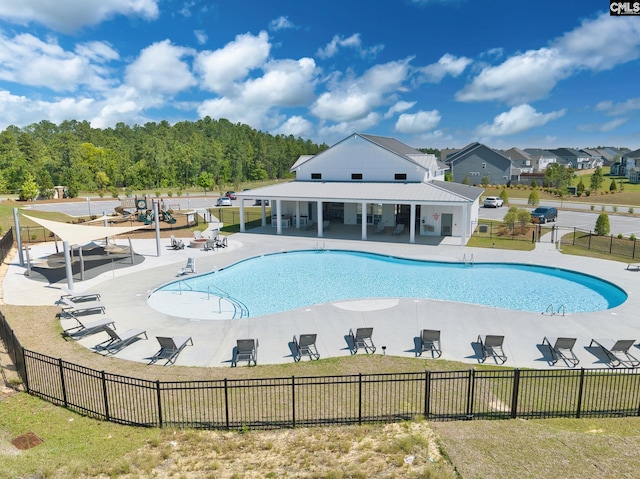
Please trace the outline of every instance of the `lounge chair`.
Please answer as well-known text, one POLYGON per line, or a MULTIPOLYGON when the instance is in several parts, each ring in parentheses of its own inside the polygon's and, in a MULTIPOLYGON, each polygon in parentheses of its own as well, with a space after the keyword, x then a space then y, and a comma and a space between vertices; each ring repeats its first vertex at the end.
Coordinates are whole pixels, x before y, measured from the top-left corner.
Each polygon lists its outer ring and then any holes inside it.
POLYGON ((323 230, 326 230, 330 228, 331 224, 329 220, 324 220, 323 223, 323 230))
POLYGON ((181 268, 181 269, 178 274, 180 275, 184 275, 188 273, 196 273, 195 258, 193 257, 189 257, 185 266, 185 267, 181 268))
POLYGON ((626 269, 632 271, 640 271, 640 263, 629 263, 626 269))
POLYGON ((87 335, 92 333, 101 331, 104 327, 111 326, 115 329, 114 320, 108 317, 103 317, 97 320, 86 322, 82 321, 79 317, 71 313, 67 314, 76 321, 78 325, 64 330, 63 332, 63 336, 83 335, 87 335))
POLYGON ((192 338, 187 336, 175 336, 171 337, 155 337, 160 345, 160 349, 151 359, 149 365, 153 364, 160 360, 165 360, 164 365, 173 364, 182 350, 188 345, 193 345, 192 338))
POLYGON ((208 238, 206 241, 204 249, 206 251, 214 251, 218 248, 218 243, 216 238, 208 238))
POLYGON ((185 246, 183 241, 180 239, 176 239, 172 234, 171 236, 171 248, 175 250, 179 250, 184 249, 185 246))
POLYGON ((62 286, 61 289, 65 293, 61 297, 61 299, 64 298, 68 299, 73 302, 94 301, 100 300, 101 298, 100 294, 96 292, 92 293, 76 293, 75 291, 71 290, 64 286, 62 286))
POLYGON ((241 339, 237 341, 237 345, 234 352, 234 356, 232 360, 232 367, 237 366, 238 361, 246 360, 250 366, 253 360, 254 365, 257 365, 257 349, 259 344, 257 339, 241 339))
POLYGON ((601 348, 606 355, 609 361, 613 367, 621 366, 635 368, 640 366, 640 361, 629 353, 629 349, 633 346, 636 340, 618 340, 616 341, 604 339, 592 339, 590 345, 591 348, 595 345, 601 348))
POLYGON ((352 354, 356 354, 359 348, 364 348, 366 353, 373 353, 377 350, 372 340, 373 328, 369 327, 370 328, 357 328, 355 333, 350 329, 349 333, 353 346, 352 354))
POLYGON ((555 338, 544 337, 542 344, 549 347, 552 357, 551 364, 554 365, 560 360, 571 367, 574 367, 580 362, 573 351, 576 340, 576 338, 559 337, 555 338))
POLYGON ((300 361, 303 355, 308 355, 310 359, 319 359, 320 356, 317 350, 316 346, 316 342, 317 334, 301 334, 299 340, 294 335, 293 340, 296 350, 294 358, 295 361, 300 361))
POLYGON ((61 298, 59 302, 62 306, 63 311, 67 314, 76 315, 84 314, 94 312, 98 312, 105 313, 105 307, 103 303, 96 301, 75 302, 67 298, 61 298))
POLYGON ((221 239, 218 237, 217 236, 215 240, 217 249, 218 248, 226 248, 228 245, 227 237, 225 236, 221 239))
POLYGON ((146 331, 139 329, 130 329, 121 334, 118 333, 113 329, 107 326, 102 329, 109 335, 109 339, 100 343, 95 346, 96 351, 103 352, 107 354, 114 354, 121 350, 130 344, 140 339, 144 336, 144 339, 148 339, 146 331))
POLYGON ((399 235, 403 233, 405 226, 404 224, 400 223, 398 224, 397 224, 395 229, 392 233, 392 235, 399 235))
POLYGON ((385 227, 385 222, 380 220, 376 226, 376 228, 374 231, 375 234, 380 234, 384 233, 385 227))
POLYGON ((441 333, 439 330, 422 329, 420 337, 420 349, 418 352, 417 356, 421 356, 423 352, 428 351, 430 352, 433 358, 439 358, 442 354, 440 339, 441 333))
POLYGON ((491 357, 498 363, 503 364, 506 362, 507 358, 503 351, 503 346, 504 336, 490 335, 486 335, 483 340, 482 336, 478 336, 478 342, 481 347, 481 352, 482 356, 480 360, 481 364, 485 362, 487 358, 491 357))
POLYGON ((195 230, 194 233, 194 239, 197 240, 203 239, 202 232, 198 230, 195 230))

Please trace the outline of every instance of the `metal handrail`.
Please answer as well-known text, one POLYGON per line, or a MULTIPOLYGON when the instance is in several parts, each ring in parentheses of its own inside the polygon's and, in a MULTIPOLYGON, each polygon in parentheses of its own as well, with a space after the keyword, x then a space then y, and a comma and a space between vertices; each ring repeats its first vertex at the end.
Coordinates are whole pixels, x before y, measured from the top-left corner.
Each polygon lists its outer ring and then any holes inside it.
POLYGON ((245 304, 233 297, 228 293, 220 288, 214 285, 209 285, 207 288, 207 300, 209 300, 211 295, 211 289, 213 288, 221 294, 212 293, 218 297, 218 303, 219 309, 218 313, 221 313, 221 301, 226 298, 234 307, 234 314, 232 319, 236 319, 237 311, 239 307, 240 311, 240 318, 249 316, 249 311, 245 304))
POLYGON ((554 308, 553 304, 550 304, 542 314, 548 314, 553 315, 555 314, 554 309, 554 308))

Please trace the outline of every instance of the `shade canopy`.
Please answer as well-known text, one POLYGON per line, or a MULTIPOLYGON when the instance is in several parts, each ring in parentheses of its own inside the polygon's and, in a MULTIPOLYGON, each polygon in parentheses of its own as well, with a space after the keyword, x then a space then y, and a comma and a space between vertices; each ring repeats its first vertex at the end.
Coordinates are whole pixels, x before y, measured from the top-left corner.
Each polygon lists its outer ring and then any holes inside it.
POLYGON ((145 225, 125 227, 114 227, 96 226, 78 225, 48 220, 33 217, 23 214, 24 217, 42 226, 53 233, 63 241, 67 241, 71 245, 82 245, 98 239, 120 235, 145 227, 145 225))

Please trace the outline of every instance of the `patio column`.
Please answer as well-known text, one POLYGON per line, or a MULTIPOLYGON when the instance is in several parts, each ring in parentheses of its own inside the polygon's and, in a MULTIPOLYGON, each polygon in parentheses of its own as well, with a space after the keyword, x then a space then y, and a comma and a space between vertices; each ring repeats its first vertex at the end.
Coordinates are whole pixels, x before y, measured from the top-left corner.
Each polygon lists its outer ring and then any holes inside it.
POLYGON ((282 233, 282 227, 281 220, 282 216, 281 209, 281 200, 277 198, 276 203, 276 233, 279 235, 283 234, 282 233))
POLYGON ((466 245, 466 238, 468 233, 467 226, 467 209, 468 205, 467 204, 463 204, 461 210, 462 208, 461 215, 462 219, 461 238, 461 245, 464 246, 466 245))
POLYGON ((361 232, 361 239, 363 240, 367 240, 367 203, 363 202, 361 206, 362 212, 362 216, 361 214, 362 219, 361 232))
POLYGON ((262 200, 261 205, 261 226, 264 227, 267 225, 266 216, 266 209, 265 202, 266 201, 262 200))
POLYGON ((416 205, 411 203, 410 208, 410 227, 409 231, 410 233, 410 237, 409 242, 411 243, 415 243, 415 233, 416 211, 416 205))
POLYGON ((244 207, 244 200, 245 199, 241 198, 239 203, 239 213, 240 217, 239 220, 240 231, 241 233, 245 232, 245 228, 244 207))
POLYGON ((298 201, 296 201, 295 225, 296 229, 300 229, 300 202, 298 201))
POLYGON ((319 238, 323 237, 323 212, 322 205, 323 205, 322 201, 318 201, 317 204, 317 214, 318 220, 317 218, 318 226, 318 236, 319 238))
POLYGON ((73 277, 70 252, 69 245, 68 241, 63 241, 63 250, 65 261, 65 272, 67 279, 67 285, 69 290, 73 290, 74 286, 73 281, 73 277))

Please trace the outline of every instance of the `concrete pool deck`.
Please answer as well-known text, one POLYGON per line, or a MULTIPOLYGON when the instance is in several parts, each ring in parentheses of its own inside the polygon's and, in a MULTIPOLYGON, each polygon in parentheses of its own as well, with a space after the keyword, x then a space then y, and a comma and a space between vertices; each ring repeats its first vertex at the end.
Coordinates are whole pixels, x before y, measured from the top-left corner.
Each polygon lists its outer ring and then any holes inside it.
MULTIPOLYGON (((382 354, 384 345, 387 355, 415 357, 415 339, 423 328, 441 330, 443 358, 478 365, 476 338, 488 334, 505 336, 504 351, 508 358, 505 366, 542 369, 567 367, 562 361, 550 366, 548 351, 541 344, 544 337, 568 336, 578 338, 574 350, 580 361, 579 367, 591 368, 610 367, 601 351, 589 346, 591 339, 640 339, 640 321, 638 317, 640 290, 640 272, 626 270, 626 264, 605 260, 565 255, 555 250, 553 243, 542 241, 530 252, 464 247, 443 242, 438 245, 415 244, 393 241, 390 234, 367 241, 331 237, 331 231, 322 240, 312 236, 275 235, 271 228, 267 227, 228 236, 229 248, 207 251, 187 248, 175 251, 168 248, 169 239, 163 239, 161 255, 157 256, 155 240, 133 240, 134 251, 145 258, 143 262, 127 268, 111 269, 91 279, 73 283, 77 292, 98 291, 106 308, 106 315, 115 321, 118 333, 137 327, 147 331, 149 339, 135 342, 116 354, 121 359, 146 362, 159 348, 155 336, 192 336, 194 345, 185 347, 175 364, 187 366, 230 367, 236 339, 255 338, 259 339, 258 364, 292 363, 291 341, 294 335, 317 333, 317 347, 322 358, 349 355, 350 351, 345 337, 352 328, 373 327, 373 340, 378 349, 375 354, 382 354), (419 259, 459 262, 473 256, 474 262, 509 262, 559 267, 597 276, 621 287, 629 296, 628 300, 616 308, 600 312, 559 315, 521 312, 469 304, 423 299, 388 298, 327 303, 262 317, 227 320, 200 320, 202 308, 218 309, 218 299, 187 301, 178 308, 184 312, 193 307, 191 317, 183 318, 160 312, 148 305, 147 297, 155 288, 175 279, 189 257, 195 257, 198 274, 225 267, 245 258, 273 252, 317 248, 355 250, 419 259)), ((59 298, 67 281, 51 284, 26 277, 16 255, 11 261, 3 283, 5 303, 17 305, 53 305, 59 298)), ((40 258, 55 252, 53 242, 32 246, 31 257, 40 258)), ((101 332, 77 340, 89 349, 108 338, 105 332, 101 332)), ((76 325, 74 320, 61 319, 63 329, 76 325)), ((273 282, 274 302, 282 294, 273 282)), ((634 345, 630 353, 640 358, 640 350, 634 345)), ((99 317, 86 315, 88 322, 99 317)))

